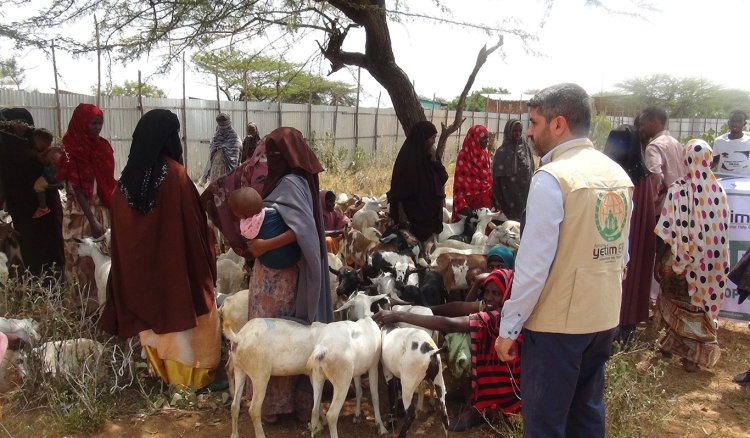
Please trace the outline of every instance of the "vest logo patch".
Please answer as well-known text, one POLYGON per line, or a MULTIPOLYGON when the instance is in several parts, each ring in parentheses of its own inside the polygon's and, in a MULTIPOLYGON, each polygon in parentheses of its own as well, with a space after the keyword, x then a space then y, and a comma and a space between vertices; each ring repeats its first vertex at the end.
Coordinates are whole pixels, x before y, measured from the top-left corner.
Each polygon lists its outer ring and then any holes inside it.
POLYGON ((620 238, 624 229, 627 216, 627 200, 624 194, 620 192, 609 191, 604 193, 599 194, 595 208, 595 216, 594 221, 601 237, 607 242, 611 242, 620 238))

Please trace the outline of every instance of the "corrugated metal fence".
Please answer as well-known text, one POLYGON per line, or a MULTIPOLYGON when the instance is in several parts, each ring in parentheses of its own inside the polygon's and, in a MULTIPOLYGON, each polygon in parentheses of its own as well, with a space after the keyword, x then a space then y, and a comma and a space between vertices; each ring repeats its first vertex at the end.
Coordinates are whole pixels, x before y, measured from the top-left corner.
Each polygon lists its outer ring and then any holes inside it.
MULTIPOLYGON (((230 114, 235 128, 242 139, 247 121, 255 122, 262 136, 280 126, 289 126, 299 129, 312 144, 330 143, 337 147, 353 153, 356 144, 363 148, 368 157, 396 149, 404 141, 404 133, 392 108, 361 108, 295 104, 259 102, 235 102, 221 101, 221 111, 230 114)), ((161 98, 142 98, 143 108, 139 108, 138 97, 102 97, 101 107, 106 116, 102 136, 110 141, 115 151, 117 176, 126 162, 133 131, 142 113, 155 108, 167 109, 176 113, 184 127, 188 172, 194 180, 200 176, 208 157, 208 147, 216 127, 217 104, 215 100, 185 100, 161 98)), ((0 107, 15 106, 26 107, 32 114, 37 126, 47 128, 57 134, 64 132, 76 106, 81 103, 95 103, 95 97, 75 94, 60 94, 61 128, 57 123, 55 94, 0 89, 0 107)), ((465 119, 459 130, 449 139, 445 154, 445 160, 454 160, 467 129, 476 124, 483 124, 498 135, 496 145, 500 144, 505 123, 511 118, 520 119, 527 126, 528 114, 507 114, 476 112, 464 112, 465 119)), ((670 127, 679 122, 679 129, 672 129, 674 136, 699 135, 712 127, 717 131, 726 120, 699 120, 679 119, 670 121, 670 127)), ((455 111, 430 109, 425 111, 425 116, 439 128, 441 122, 451 123, 455 116, 455 111)), ((632 118, 611 117, 615 125, 632 122, 632 118)))

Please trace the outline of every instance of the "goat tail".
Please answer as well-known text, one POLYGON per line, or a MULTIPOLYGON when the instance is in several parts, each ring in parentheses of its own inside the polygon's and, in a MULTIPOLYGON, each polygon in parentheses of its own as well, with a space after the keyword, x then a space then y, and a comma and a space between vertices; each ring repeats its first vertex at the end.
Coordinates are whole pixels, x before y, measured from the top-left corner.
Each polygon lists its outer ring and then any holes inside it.
POLYGON ((238 343, 239 339, 237 335, 232 329, 230 324, 226 322, 223 325, 224 336, 228 339, 234 344, 238 343))
POLYGON ((314 349, 309 358, 307 364, 307 368, 311 370, 318 368, 320 364, 325 358, 328 352, 328 348, 322 345, 317 345, 314 349))

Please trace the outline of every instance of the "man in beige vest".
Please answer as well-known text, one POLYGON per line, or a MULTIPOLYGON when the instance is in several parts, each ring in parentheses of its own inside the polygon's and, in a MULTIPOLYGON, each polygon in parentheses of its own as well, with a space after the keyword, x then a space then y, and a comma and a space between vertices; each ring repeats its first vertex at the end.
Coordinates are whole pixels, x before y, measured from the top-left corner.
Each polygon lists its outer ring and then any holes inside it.
POLYGON ((525 437, 605 437, 604 366, 610 355, 610 347, 619 323, 622 278, 626 262, 630 215, 632 208, 632 181, 619 165, 594 148, 587 136, 590 128, 591 110, 587 93, 576 84, 561 84, 541 90, 530 102, 530 124, 527 133, 541 159, 541 166, 533 176, 527 203, 527 219, 516 261, 516 273, 510 298, 502 308, 502 318, 495 348, 501 359, 507 361, 516 357, 519 334, 523 333, 521 352, 522 379, 521 386, 525 437))

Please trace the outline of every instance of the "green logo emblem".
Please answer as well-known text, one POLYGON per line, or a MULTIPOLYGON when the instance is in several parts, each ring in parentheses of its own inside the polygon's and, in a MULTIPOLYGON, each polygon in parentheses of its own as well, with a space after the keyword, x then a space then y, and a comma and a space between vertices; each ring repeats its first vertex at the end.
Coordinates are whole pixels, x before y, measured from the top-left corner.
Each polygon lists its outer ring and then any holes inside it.
POLYGON ((610 242, 620 238, 624 228, 627 216, 627 200, 624 193, 620 193, 609 191, 598 196, 595 208, 595 224, 600 235, 605 241, 610 242))

